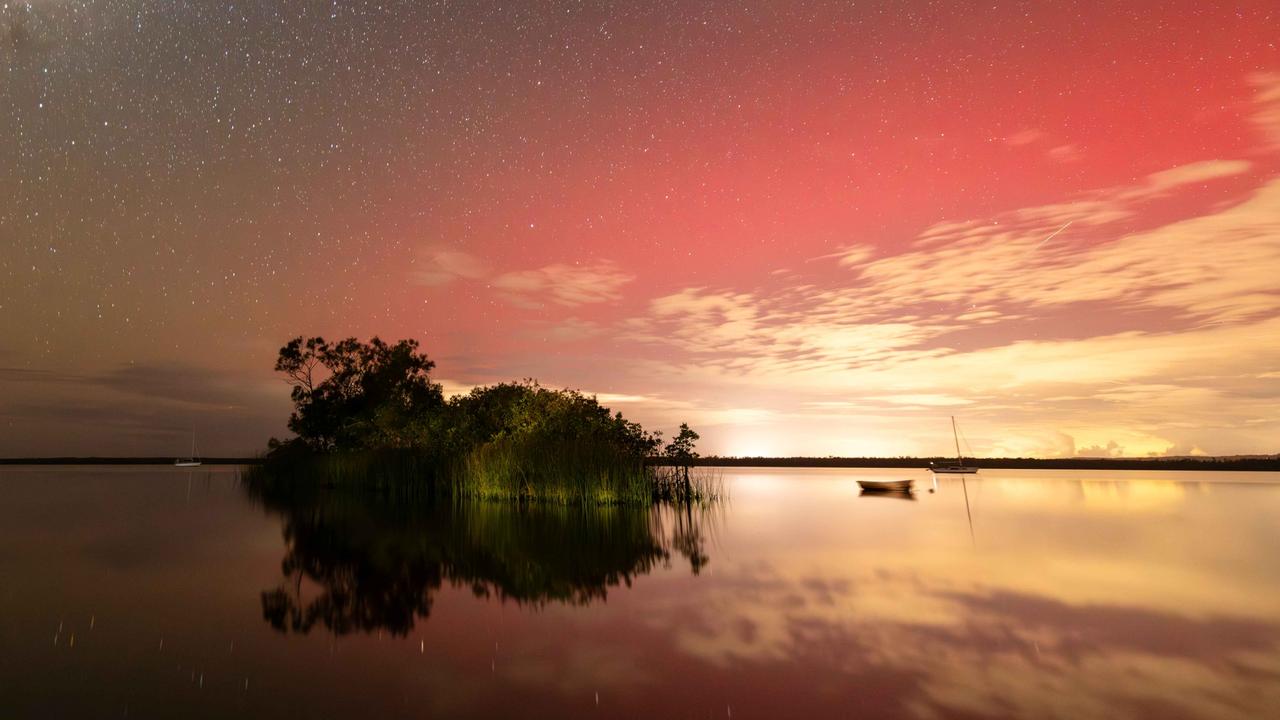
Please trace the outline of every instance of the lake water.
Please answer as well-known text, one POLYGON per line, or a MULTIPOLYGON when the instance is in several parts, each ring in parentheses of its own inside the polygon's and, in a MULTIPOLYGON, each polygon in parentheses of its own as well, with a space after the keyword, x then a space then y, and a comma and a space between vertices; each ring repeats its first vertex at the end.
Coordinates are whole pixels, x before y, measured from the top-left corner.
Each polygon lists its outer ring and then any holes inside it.
POLYGON ((695 513, 386 505, 321 494, 277 498, 247 491, 232 468, 0 468, 0 718, 327 717, 977 718, 1260 718, 1280 714, 1280 474, 984 470, 977 478, 933 480, 922 471, 733 469, 722 473, 728 502, 695 513), (917 478, 915 499, 859 495, 856 478, 917 478))

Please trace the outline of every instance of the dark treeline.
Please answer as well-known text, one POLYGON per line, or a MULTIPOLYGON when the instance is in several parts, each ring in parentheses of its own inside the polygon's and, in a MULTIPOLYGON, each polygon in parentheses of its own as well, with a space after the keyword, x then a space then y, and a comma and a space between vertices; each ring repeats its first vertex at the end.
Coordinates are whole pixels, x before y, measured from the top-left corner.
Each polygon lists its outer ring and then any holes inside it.
MULTIPOLYGON (((983 469, 1067 469, 1090 470, 1177 470, 1200 471, 1280 471, 1280 456, 1232 457, 1120 458, 979 458, 973 461, 983 469)), ((718 467, 900 468, 927 468, 932 464, 944 465, 956 461, 953 457, 917 458, 913 457, 724 457, 707 456, 689 460, 691 466, 718 467)), ((667 462, 664 458, 651 458, 650 463, 661 465, 667 462)))
POLYGON ((445 399, 440 385, 429 378, 435 365, 412 339, 389 344, 376 337, 366 344, 351 338, 331 343, 319 337, 297 337, 281 348, 275 368, 290 384, 294 409, 287 424, 296 436, 284 441, 272 438, 264 467, 279 480, 290 475, 300 482, 361 486, 378 490, 440 493, 464 497, 606 504, 706 498, 710 488, 688 473, 698 435, 685 424, 665 446, 660 433, 651 432, 576 390, 553 390, 528 380, 478 387, 465 394, 445 399), (658 455, 670 465, 656 466, 646 462, 658 455))
MULTIPOLYGON (((110 457, 80 456, 76 457, 4 458, 0 458, 0 465, 162 465, 173 466, 174 457, 110 457)), ((201 457, 202 465, 254 465, 262 462, 262 457, 227 457, 215 458, 201 457)))

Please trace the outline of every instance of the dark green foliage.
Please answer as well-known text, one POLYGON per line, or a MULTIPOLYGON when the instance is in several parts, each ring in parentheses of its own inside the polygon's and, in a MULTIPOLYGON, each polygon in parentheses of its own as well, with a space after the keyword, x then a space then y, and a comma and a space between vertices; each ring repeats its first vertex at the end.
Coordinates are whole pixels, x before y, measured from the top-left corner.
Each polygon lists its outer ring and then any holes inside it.
POLYGON ((428 422, 443 405, 442 389, 428 378, 434 363, 418 351, 418 341, 404 339, 392 346, 375 337, 367 345, 351 337, 332 344, 319 337, 304 339, 299 335, 280 350, 275 369, 284 374, 291 385, 295 410, 290 416, 289 427, 308 448, 321 452, 393 448, 426 447, 432 439, 428 422))
POLYGON ((595 399, 574 390, 549 390, 530 380, 518 383, 507 383, 477 388, 467 394, 453 398, 448 404, 448 447, 465 452, 500 438, 530 438, 550 442, 585 441, 606 444, 628 456, 643 458, 654 452, 660 443, 659 436, 647 433, 639 424, 625 420, 621 413, 612 414, 595 399))
POLYGON ((694 449, 696 441, 700 438, 699 434, 689 428, 688 423, 681 423, 679 432, 665 448, 665 457, 676 462, 676 464, 682 464, 686 466, 694 459, 698 457, 698 453, 694 449))
MULTIPOLYGON (((300 477, 327 485, 371 487, 390 492, 543 501, 564 504, 629 504, 704 498, 707 487, 690 485, 686 466, 682 486, 646 463, 661 448, 661 434, 651 433, 576 390, 550 390, 531 380, 480 387, 444 402, 440 387, 428 378, 434 365, 411 339, 390 346, 375 337, 366 345, 351 338, 331 344, 320 338, 297 337, 282 348, 275 368, 291 383, 295 408, 288 425, 299 437, 294 441, 271 443, 266 470, 283 478, 300 477)), ((687 465, 698 435, 683 424, 680 433, 667 448, 666 455, 687 465)))

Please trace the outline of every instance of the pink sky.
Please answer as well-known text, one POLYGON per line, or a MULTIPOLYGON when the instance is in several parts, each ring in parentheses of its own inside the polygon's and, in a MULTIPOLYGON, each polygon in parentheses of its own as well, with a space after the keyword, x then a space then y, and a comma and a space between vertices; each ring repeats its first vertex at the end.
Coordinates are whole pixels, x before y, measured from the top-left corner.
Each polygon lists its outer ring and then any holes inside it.
MULTIPOLYGON (((192 70, 169 77, 162 43, 138 46, 131 25, 107 16, 69 17, 53 3, 26 9, 36 42, 5 45, 0 59, 20 81, 0 90, 5 122, 23 141, 0 158, 18 171, 0 179, 0 323, 0 454, 165 453, 196 426, 210 454, 252 452, 283 431, 288 389, 269 373, 275 350, 292 335, 416 337, 438 364, 436 377, 452 390, 525 376, 586 391, 647 426, 667 430, 686 420, 703 434, 702 452, 737 455, 930 455, 951 452, 949 415, 955 415, 973 454, 1037 456, 1274 453, 1280 446, 1280 23, 1270 2, 1219 8, 1184 2, 1081 11, 1042 4, 963 10, 895 3, 854 9, 829 3, 754 3, 738 11, 599 8, 572 13, 462 11, 438 37, 417 13, 354 19, 348 45, 320 42, 328 27, 303 16, 286 58, 252 19, 186 47, 192 70), (103 107, 103 87, 136 102, 103 107)), ((191 18, 146 16, 157 37, 178 33, 191 18)))

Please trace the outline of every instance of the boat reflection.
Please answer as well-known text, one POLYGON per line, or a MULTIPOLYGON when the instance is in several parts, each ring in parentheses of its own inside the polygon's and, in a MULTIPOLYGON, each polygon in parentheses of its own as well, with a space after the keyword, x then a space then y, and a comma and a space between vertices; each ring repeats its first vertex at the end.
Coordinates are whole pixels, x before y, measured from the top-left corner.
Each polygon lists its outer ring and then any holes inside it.
POLYGON ((293 493, 246 485, 249 495, 281 517, 286 548, 280 586, 261 592, 263 618, 277 631, 306 634, 318 625, 337 635, 376 632, 405 635, 430 615, 434 596, 443 586, 468 587, 475 596, 536 606, 552 603, 583 605, 607 598, 608 591, 681 556, 696 576, 708 562, 703 513, 691 510, 609 507, 590 508, 439 501, 396 501, 341 491, 293 493))

